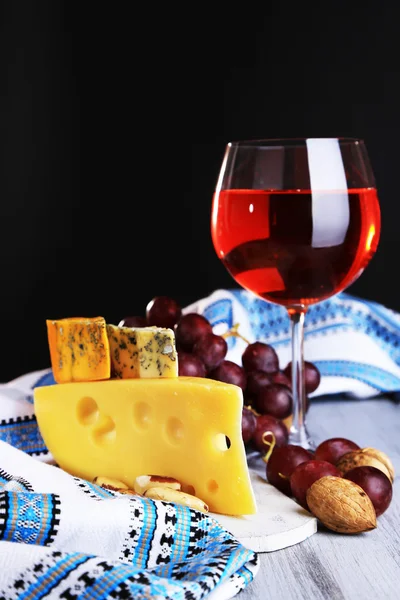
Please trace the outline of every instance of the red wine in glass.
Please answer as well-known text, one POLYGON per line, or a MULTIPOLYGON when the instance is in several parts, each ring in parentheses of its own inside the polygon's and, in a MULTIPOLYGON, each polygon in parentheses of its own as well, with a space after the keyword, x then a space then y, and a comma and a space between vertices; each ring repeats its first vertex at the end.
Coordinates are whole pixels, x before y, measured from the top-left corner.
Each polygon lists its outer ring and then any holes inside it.
POLYGON ((213 199, 211 230, 213 243, 218 256, 237 283, 264 300, 285 306, 292 321, 292 377, 294 396, 294 410, 290 441, 307 448, 313 447, 305 422, 305 410, 303 328, 307 307, 334 295, 351 285, 361 274, 376 252, 380 233, 380 208, 373 175, 363 140, 322 138, 298 140, 258 140, 229 143, 227 147, 213 199))

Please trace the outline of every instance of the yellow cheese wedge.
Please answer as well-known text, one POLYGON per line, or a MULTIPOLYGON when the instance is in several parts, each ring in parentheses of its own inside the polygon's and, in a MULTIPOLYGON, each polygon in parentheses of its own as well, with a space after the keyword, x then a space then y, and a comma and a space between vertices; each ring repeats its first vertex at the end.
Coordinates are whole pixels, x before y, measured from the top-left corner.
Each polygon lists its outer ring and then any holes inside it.
POLYGON ((144 474, 172 477, 181 482, 183 492, 193 494, 206 502, 212 512, 230 515, 255 514, 256 503, 251 484, 241 430, 241 419, 243 400, 242 390, 237 386, 205 378, 183 376, 172 379, 119 379, 96 382, 69 383, 40 387, 34 390, 35 411, 39 427, 46 445, 61 468, 76 476, 92 481, 99 476, 112 478, 123 482, 133 490, 136 478, 144 474))
POLYGON ((123 327, 107 324, 107 333, 109 341, 112 371, 115 376, 123 379, 132 378, 178 377, 178 357, 175 345, 175 335, 173 330, 168 328, 151 327, 133 328, 123 327))

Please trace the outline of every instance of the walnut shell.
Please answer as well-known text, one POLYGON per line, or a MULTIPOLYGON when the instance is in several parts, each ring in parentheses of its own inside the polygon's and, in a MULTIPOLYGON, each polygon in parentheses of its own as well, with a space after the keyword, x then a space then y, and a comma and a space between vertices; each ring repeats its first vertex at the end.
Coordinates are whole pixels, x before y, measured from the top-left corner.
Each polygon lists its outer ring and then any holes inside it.
POLYGON ((390 479, 393 484, 393 482, 395 477, 395 473, 394 466, 391 460, 387 454, 375 448, 371 447, 366 447, 361 449, 362 453, 372 456, 384 464, 389 473, 390 479))
POLYGON ((371 466, 379 469, 391 480, 389 471, 383 462, 371 454, 365 452, 361 449, 347 452, 342 456, 336 464, 336 466, 343 476, 353 468, 363 466, 371 466))
POLYGON ((352 481, 333 476, 324 476, 313 483, 307 492, 307 503, 310 510, 319 521, 329 529, 341 533, 351 534, 364 532, 376 528, 377 524, 375 509, 369 497, 363 489, 352 481))

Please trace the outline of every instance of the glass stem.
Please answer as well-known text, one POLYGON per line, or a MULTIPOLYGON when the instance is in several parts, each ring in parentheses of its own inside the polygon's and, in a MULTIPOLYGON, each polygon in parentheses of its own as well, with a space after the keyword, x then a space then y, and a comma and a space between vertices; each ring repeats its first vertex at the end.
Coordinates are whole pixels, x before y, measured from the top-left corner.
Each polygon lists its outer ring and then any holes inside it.
POLYGON ((306 428, 306 398, 304 372, 304 323, 306 308, 297 308, 288 310, 291 321, 292 345, 292 381, 293 403, 292 423, 289 434, 289 443, 302 446, 307 449, 312 449, 311 441, 306 428))

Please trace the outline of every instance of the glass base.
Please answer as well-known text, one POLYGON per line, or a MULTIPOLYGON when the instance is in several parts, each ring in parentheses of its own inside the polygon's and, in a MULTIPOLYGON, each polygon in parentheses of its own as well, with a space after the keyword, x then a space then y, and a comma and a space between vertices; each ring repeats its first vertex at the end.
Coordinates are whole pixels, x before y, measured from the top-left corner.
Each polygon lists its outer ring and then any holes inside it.
POLYGON ((298 429, 292 426, 289 432, 289 439, 288 443, 293 445, 297 445, 302 447, 313 452, 317 448, 315 443, 310 436, 306 427, 304 425, 302 428, 298 429))

